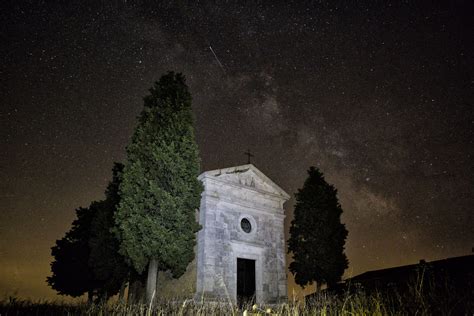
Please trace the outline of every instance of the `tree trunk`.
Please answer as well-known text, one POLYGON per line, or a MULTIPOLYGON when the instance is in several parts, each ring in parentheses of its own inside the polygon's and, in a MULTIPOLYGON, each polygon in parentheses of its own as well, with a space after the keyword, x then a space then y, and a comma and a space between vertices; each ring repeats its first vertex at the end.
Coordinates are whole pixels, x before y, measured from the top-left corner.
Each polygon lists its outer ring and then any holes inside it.
POLYGON ((322 283, 318 282, 316 284, 316 289, 318 293, 321 291, 322 283))
POLYGON ((88 304, 92 304, 93 302, 93 292, 94 291, 90 290, 88 292, 88 304))
POLYGON ((120 288, 119 295, 119 301, 120 303, 124 303, 124 298, 125 290, 127 285, 127 281, 123 281, 120 288))
POLYGON ((134 303, 134 299, 133 295, 135 287, 135 283, 136 281, 131 279, 128 286, 128 293, 127 302, 128 304, 132 304, 134 303))
POLYGON ((141 285, 141 282, 138 280, 131 280, 129 284, 128 300, 128 304, 135 304, 140 303, 140 296, 139 289, 141 285))
POLYGON ((155 259, 151 259, 149 264, 147 282, 146 292, 147 304, 152 304, 154 298, 156 294, 157 270, 158 272, 158 261, 155 259))

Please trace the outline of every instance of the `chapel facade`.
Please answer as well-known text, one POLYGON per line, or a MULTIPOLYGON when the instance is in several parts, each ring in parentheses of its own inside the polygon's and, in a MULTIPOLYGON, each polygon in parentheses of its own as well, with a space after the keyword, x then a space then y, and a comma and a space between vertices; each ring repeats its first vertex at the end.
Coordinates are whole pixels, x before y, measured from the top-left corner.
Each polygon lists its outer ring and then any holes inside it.
POLYGON ((284 219, 285 218, 283 204, 289 199, 289 195, 253 165, 248 164, 240 166, 203 172, 199 177, 204 186, 199 213, 199 222, 202 227, 198 234, 196 270, 197 281, 195 299, 231 299, 235 304, 252 299, 256 303, 275 303, 287 299, 287 284, 285 254, 284 219))

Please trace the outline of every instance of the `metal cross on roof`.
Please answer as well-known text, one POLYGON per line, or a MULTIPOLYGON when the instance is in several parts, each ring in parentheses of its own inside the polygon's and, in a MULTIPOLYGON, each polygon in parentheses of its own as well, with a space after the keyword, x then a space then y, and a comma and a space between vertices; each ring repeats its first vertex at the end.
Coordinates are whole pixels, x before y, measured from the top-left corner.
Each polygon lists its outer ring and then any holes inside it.
POLYGON ((245 156, 246 154, 248 158, 248 162, 246 163, 251 164, 251 157, 254 157, 254 155, 250 153, 250 151, 248 148, 247 152, 244 152, 245 156))

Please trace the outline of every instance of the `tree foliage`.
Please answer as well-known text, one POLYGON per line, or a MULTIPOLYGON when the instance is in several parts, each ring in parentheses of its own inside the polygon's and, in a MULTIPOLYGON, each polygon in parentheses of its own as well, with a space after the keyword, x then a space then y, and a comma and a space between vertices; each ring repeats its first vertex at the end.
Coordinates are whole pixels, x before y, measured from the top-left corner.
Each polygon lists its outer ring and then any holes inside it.
POLYGON ((159 79, 150 90, 150 94, 144 98, 144 108, 139 117, 139 122, 134 132, 131 143, 127 148, 127 158, 120 187, 121 200, 115 218, 117 234, 121 242, 120 251, 140 274, 144 270, 152 259, 156 259, 160 270, 170 270, 176 278, 183 274, 188 264, 194 257, 195 234, 199 228, 195 218, 195 209, 199 207, 202 185, 197 179, 199 172, 198 148, 195 141, 191 108, 191 96, 186 85, 184 76, 170 72, 159 79))
POLYGON ((76 211, 77 219, 73 221, 71 229, 65 235, 62 239, 56 241, 56 245, 52 249, 51 255, 55 258, 51 265, 52 276, 47 277, 47 283, 61 295, 68 295, 73 297, 77 297, 89 292, 90 297, 93 291, 101 286, 101 282, 96 279, 92 270, 88 263, 90 252, 88 242, 90 234, 91 223, 95 214, 91 208, 78 208, 76 211))
POLYGON ((51 249, 54 260, 51 265, 52 275, 47 278, 47 283, 60 294, 77 297, 87 293, 91 299, 93 294, 101 298, 106 298, 117 293, 127 278, 130 270, 123 256, 118 253, 119 243, 115 236, 111 231, 114 224, 114 214, 120 199, 118 192, 123 165, 115 164, 113 171, 113 179, 109 184, 105 193, 106 199, 102 201, 93 201, 88 208, 77 208, 76 213, 77 217, 73 222, 71 228, 62 239, 56 241, 56 245, 51 249))
POLYGON ((293 219, 290 229, 290 237, 288 241, 288 252, 292 252, 294 261, 288 267, 295 277, 295 282, 303 287, 317 281, 318 287, 323 284, 333 285, 339 281, 344 271, 348 266, 348 261, 344 252, 344 245, 348 232, 339 219, 343 211, 337 197, 337 190, 326 182, 322 173, 316 167, 310 167, 307 178, 302 188, 295 194, 296 202, 293 219))
POLYGON ((88 262, 94 273, 94 276, 103 283, 100 289, 99 295, 105 298, 109 296, 117 294, 127 280, 130 272, 130 268, 127 264, 125 259, 119 252, 119 243, 115 235, 112 231, 114 224, 114 215, 117 210, 117 206, 120 202, 119 189, 123 165, 119 163, 115 163, 113 170, 113 177, 106 190, 105 194, 106 198, 102 201, 92 203, 90 208, 93 209, 94 215, 91 225, 91 232, 89 238, 90 255, 88 262))

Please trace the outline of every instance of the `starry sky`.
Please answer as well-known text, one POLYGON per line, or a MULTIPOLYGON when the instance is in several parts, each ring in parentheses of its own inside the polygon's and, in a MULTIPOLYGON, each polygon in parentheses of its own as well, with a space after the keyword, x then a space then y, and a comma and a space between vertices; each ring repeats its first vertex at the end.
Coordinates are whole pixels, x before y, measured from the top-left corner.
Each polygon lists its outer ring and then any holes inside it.
MULTIPOLYGON (((102 198, 114 161, 125 161, 125 151, 148 89, 165 72, 172 70, 184 73, 193 96, 196 134, 204 170, 247 163, 244 151, 251 149, 257 167, 292 195, 304 182, 309 165, 320 167, 328 182, 336 186, 344 212, 342 218, 349 232, 345 250, 351 264, 345 275, 350 276, 369 270, 469 254, 474 243, 473 215, 474 153, 474 68, 474 6, 471 1, 447 1, 443 4, 419 1, 270 1, 252 1, 244 5, 233 1, 141 1, 2 1, 0 37, 0 295, 55 299, 55 292, 47 287, 45 279, 50 273, 50 248, 69 228, 78 207, 102 198)), ((288 230, 294 202, 292 198, 286 205, 288 230)), ((294 287, 290 277, 290 295, 294 287)))

